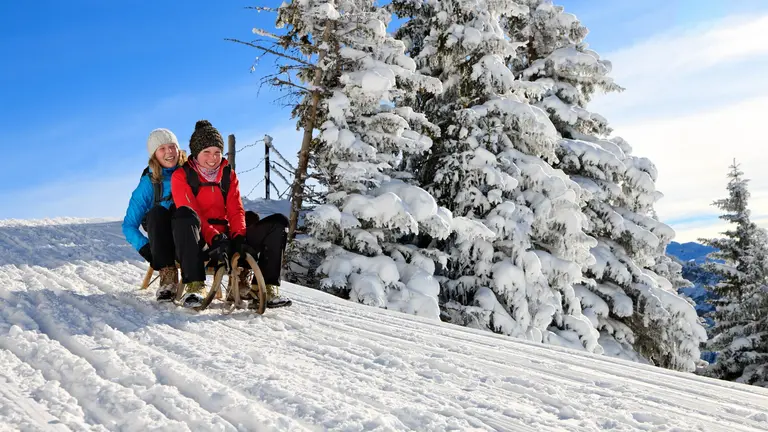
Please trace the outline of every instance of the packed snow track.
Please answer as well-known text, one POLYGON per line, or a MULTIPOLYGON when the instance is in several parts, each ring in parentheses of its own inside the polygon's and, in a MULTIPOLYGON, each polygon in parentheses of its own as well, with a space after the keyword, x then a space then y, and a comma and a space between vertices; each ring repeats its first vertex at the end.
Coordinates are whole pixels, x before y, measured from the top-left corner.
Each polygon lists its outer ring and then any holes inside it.
POLYGON ((355 304, 303 287, 286 285, 284 289, 294 300, 293 307, 267 311, 262 317, 243 310, 227 315, 217 306, 202 313, 187 312, 170 305, 155 304, 152 292, 137 290, 147 266, 123 239, 118 221, 59 219, 38 221, 0 221, 0 430, 249 431, 273 430, 564 431, 620 430, 732 432, 768 430, 768 391, 554 347, 543 346, 488 333, 355 304))

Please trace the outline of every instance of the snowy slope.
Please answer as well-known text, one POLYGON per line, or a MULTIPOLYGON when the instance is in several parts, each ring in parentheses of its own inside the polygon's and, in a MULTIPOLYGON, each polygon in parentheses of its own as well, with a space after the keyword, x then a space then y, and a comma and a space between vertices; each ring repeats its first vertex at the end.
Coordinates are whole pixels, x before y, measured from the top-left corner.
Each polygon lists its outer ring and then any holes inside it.
POLYGON ((290 215, 290 208, 291 204, 289 200, 266 200, 262 198, 258 198, 253 200, 244 197, 242 200, 245 209, 253 211, 263 218, 272 214, 279 213, 289 217, 290 215))
POLYGON ((411 430, 586 431, 590 430, 725 431, 768 430, 768 391, 528 342, 359 305, 295 285, 284 288, 295 300, 293 307, 259 317, 243 311, 228 316, 216 309, 196 314, 153 303, 150 293, 136 290, 147 267, 122 239, 119 222, 61 219, 52 221, 0 221, 0 430, 168 430, 172 431, 337 430, 411 430))

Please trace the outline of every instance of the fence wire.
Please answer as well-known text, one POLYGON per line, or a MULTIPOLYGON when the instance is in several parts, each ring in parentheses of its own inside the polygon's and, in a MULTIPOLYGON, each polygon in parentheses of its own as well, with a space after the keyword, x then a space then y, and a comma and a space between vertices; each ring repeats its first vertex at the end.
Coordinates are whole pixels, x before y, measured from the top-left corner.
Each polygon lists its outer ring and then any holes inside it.
POLYGON ((256 183, 246 196, 249 197, 261 183, 263 183, 265 179, 263 178, 258 182, 256 183))
POLYGON ((241 175, 255 170, 259 168, 262 163, 263 163, 265 159, 266 158, 262 157, 258 164, 254 167, 249 169, 238 172, 238 175, 241 175))
POLYGON ((260 143, 264 143, 264 139, 260 139, 251 144, 246 145, 239 149, 236 149, 235 152, 238 153, 248 148, 254 147, 260 143))
MULTIPOLYGON (((271 142, 266 145, 268 145, 269 152, 274 154, 280 160, 270 160, 269 167, 270 171, 276 175, 287 184, 286 189, 281 192, 273 181, 269 180, 269 184, 281 200, 288 194, 292 187, 292 181, 288 179, 294 176, 295 168, 275 147, 271 142)), ((256 166, 242 171, 237 171, 238 176, 257 170, 264 162, 267 156, 263 156, 259 161, 256 166)), ((265 143, 266 139, 260 139, 251 144, 246 145, 240 148, 235 150, 236 154, 246 149, 254 147, 261 143, 265 143)), ((250 198, 256 189, 265 182, 266 178, 264 176, 255 184, 245 196, 250 198)))

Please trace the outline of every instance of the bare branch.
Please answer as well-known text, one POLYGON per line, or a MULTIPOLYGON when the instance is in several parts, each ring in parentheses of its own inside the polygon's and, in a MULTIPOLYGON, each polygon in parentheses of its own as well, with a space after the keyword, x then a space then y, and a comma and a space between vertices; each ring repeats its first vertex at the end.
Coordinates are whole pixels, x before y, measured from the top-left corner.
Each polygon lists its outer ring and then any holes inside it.
POLYGON ((271 7, 261 6, 246 6, 245 9, 250 9, 257 10, 257 12, 263 12, 261 11, 268 12, 276 12, 279 10, 271 7))
MULTIPOLYGON (((275 170, 271 171, 276 174, 285 182, 289 184, 291 183, 279 170, 275 169, 275 170)), ((275 163, 271 161, 270 165, 274 168, 273 164, 275 163)))
POLYGON ((286 74, 294 70, 298 70, 300 71, 305 69, 305 67, 301 65, 293 65, 286 64, 282 65, 279 65, 279 73, 277 74, 286 74))
POLYGON ((312 90, 296 84, 293 84, 292 82, 277 78, 273 78, 270 80, 274 86, 284 85, 291 86, 300 89, 305 92, 311 92, 312 90))
POLYGON ((264 178, 263 178, 258 182, 256 183, 250 191, 245 195, 249 197, 253 192, 264 180, 264 178))
POLYGON ((280 191, 274 183, 270 181, 270 185, 274 188, 275 192, 282 198, 280 195, 280 191))
POLYGON ((276 98, 274 102, 282 104, 280 106, 288 108, 288 107, 292 107, 296 106, 297 101, 291 102, 292 99, 301 99, 301 95, 300 97, 297 93, 290 93, 276 98))
POLYGON ((288 161, 277 149, 274 145, 270 145, 270 147, 288 168, 291 168, 287 171, 295 171, 295 167, 292 166, 288 161))
POLYGON ((262 37, 269 38, 277 40, 282 40, 281 36, 279 36, 273 33, 271 33, 265 30, 261 29, 253 28, 252 33, 262 37))
POLYGON ((284 198, 282 197, 290 190, 291 186, 289 185, 283 192, 279 194, 280 198, 284 198))
POLYGON ((300 63, 310 67, 317 68, 317 66, 302 59, 282 53, 266 47, 249 42, 242 41, 235 39, 225 38, 225 40, 246 45, 255 48, 262 50, 273 55, 289 59, 298 63, 300 63))

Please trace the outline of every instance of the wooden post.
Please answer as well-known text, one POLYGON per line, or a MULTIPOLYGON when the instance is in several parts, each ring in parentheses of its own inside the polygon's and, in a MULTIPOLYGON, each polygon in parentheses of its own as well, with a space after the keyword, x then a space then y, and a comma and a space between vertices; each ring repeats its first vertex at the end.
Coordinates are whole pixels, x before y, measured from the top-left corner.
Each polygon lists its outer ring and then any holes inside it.
POLYGON ((265 151, 265 200, 270 200, 270 188, 271 184, 270 177, 270 156, 269 154, 272 143, 272 137, 268 135, 264 135, 265 151))
POLYGON ((234 133, 228 136, 228 151, 227 156, 228 162, 232 170, 235 170, 235 164, 236 146, 235 148, 236 142, 234 133))

